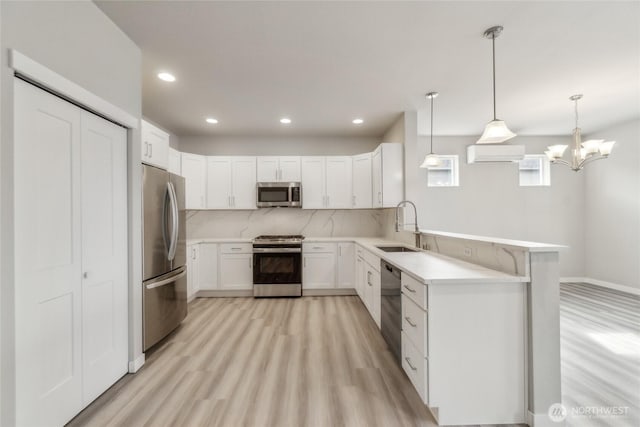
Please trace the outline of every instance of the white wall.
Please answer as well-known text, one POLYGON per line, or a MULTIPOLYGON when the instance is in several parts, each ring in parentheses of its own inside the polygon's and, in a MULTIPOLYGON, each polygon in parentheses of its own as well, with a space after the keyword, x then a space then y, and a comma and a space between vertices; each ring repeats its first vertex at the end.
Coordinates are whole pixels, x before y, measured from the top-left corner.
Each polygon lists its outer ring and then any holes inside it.
MULTIPOLYGON (((418 168, 428 150, 429 137, 418 137, 417 146, 405 159, 407 198, 416 202, 418 208, 420 228, 567 245, 569 249, 562 252, 560 256, 561 276, 581 276, 584 269, 584 244, 583 231, 584 201, 584 182, 581 174, 577 174, 562 166, 555 165, 551 168, 551 187, 520 187, 517 163, 466 164, 466 147, 477 140, 477 136, 450 137, 434 137, 434 152, 438 154, 458 154, 460 162, 460 186, 445 188, 427 187, 427 170, 418 168)), ((510 143, 525 145, 527 154, 541 154, 549 144, 569 143, 569 135, 554 137, 517 137, 510 143)))
POLYGON ((205 155, 350 155, 364 153, 373 151, 381 141, 378 137, 339 137, 307 136, 222 136, 198 137, 180 136, 180 151, 205 155))
POLYGON ((640 119, 607 128, 588 135, 589 139, 604 139, 617 141, 614 150, 609 159, 595 162, 585 167, 584 173, 585 181, 585 229, 586 237, 585 276, 589 278, 640 289, 640 119))
MULTIPOLYGON (((0 158, 2 162, 0 169, 0 224, 2 236, 0 266, 0 301, 2 305, 0 324, 0 341, 2 357, 0 369, 0 378, 2 398, 0 402, 0 425, 14 426, 14 393, 15 381, 13 369, 14 327, 13 304, 13 203, 13 72, 8 65, 8 49, 13 48, 136 117, 141 117, 141 52, 91 1, 63 2, 14 2, 0 1, 0 85, 1 101, 0 158)), ((137 145, 137 149, 129 149, 130 162, 140 162, 139 132, 130 132, 129 138, 137 145)), ((139 208, 130 213, 130 218, 138 218, 137 225, 138 249, 141 213, 139 208)), ((136 188, 139 202, 139 180, 138 187, 129 187, 135 201, 136 188)))

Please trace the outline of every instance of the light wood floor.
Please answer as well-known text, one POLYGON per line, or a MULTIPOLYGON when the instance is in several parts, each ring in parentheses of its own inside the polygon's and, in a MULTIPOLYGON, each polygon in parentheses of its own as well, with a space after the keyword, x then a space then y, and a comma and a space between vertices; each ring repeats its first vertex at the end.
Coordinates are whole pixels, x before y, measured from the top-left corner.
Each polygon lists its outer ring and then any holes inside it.
POLYGON ((165 425, 194 426, 430 426, 436 425, 407 378, 393 359, 377 327, 357 297, 307 297, 296 299, 213 298, 195 300, 189 307, 189 314, 180 328, 150 354, 144 367, 136 375, 127 375, 74 419, 68 425, 159 426, 165 425))
POLYGON ((610 427, 640 427, 640 297, 629 294, 582 283, 561 284, 560 301, 561 329, 562 400, 568 411, 567 426, 576 427, 605 426, 610 427), (579 412, 576 416, 572 416, 572 409, 577 408, 610 408, 613 407, 628 407, 626 415, 609 416, 600 414, 592 417, 584 416, 579 412))

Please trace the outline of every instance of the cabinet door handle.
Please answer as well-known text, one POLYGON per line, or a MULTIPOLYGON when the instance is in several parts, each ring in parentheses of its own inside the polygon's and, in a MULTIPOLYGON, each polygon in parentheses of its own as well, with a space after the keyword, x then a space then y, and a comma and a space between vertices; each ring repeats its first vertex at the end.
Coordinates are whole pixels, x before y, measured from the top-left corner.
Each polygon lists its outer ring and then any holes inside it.
POLYGON ((241 250, 241 248, 237 248, 235 247, 230 249, 233 251, 237 251, 241 250))
POLYGON ((410 292, 414 293, 417 291, 413 289, 406 285, 402 286, 410 292))
POLYGON ((408 364, 413 371, 417 371, 417 368, 413 366, 410 360, 410 358, 406 357, 405 358, 405 359, 408 364))
POLYGON ((324 248, 320 246, 315 246, 311 248, 315 250, 320 250, 324 248))
POLYGON ((232 196, 232 206, 235 207, 235 196, 232 196))
POLYGON ((354 206, 355 208, 356 204, 356 196, 354 196, 356 195, 352 196, 352 206, 354 206))
POLYGON ((342 247, 340 246, 338 246, 338 256, 340 256, 341 258, 342 254, 342 250, 341 252, 342 247))
POLYGON ((406 316, 405 319, 409 324, 410 326, 415 327, 418 325, 414 323, 413 323, 410 317, 406 316))
POLYGON ((381 203, 382 203, 381 196, 381 192, 378 192, 378 202, 381 203))
POLYGON ((307 259, 305 256, 303 263, 303 267, 306 267, 307 259))
POLYGON ((372 275, 371 271, 367 271, 367 284, 370 286, 372 286, 371 281, 371 275, 372 275))
POLYGON ((192 248, 192 259, 195 260, 196 258, 196 252, 195 248, 192 248))
POLYGON ((146 140, 145 143, 145 157, 149 157, 149 144, 146 140))
POLYGON ((151 142, 149 145, 149 157, 153 157, 153 145, 151 142))
POLYGON ((231 207, 231 196, 228 196, 228 207, 231 207))

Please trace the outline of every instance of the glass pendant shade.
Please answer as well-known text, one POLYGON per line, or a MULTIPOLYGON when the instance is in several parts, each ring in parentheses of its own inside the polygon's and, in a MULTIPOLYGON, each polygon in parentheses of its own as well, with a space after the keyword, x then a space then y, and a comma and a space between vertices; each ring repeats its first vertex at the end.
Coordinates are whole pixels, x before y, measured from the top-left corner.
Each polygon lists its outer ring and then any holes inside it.
POLYGON ((425 158, 423 162, 420 166, 420 168, 426 168, 435 167, 439 166, 441 162, 440 157, 435 154, 431 153, 424 157, 425 158))
POLYGON ((582 142, 581 147, 585 150, 586 154, 594 154, 598 152, 601 144, 605 141, 603 140, 587 140, 589 141, 582 142))
POLYGON ((608 156, 611 152, 616 141, 606 141, 601 143, 599 147, 599 151, 602 156, 608 156))
POLYGON ((548 147, 548 151, 550 154, 550 159, 558 159, 562 157, 565 151, 568 147, 568 145, 554 145, 548 147))
POLYGON ((501 143, 513 138, 517 135, 509 130, 504 121, 500 120, 493 120, 487 124, 483 133, 479 140, 475 143, 480 144, 492 144, 501 143))

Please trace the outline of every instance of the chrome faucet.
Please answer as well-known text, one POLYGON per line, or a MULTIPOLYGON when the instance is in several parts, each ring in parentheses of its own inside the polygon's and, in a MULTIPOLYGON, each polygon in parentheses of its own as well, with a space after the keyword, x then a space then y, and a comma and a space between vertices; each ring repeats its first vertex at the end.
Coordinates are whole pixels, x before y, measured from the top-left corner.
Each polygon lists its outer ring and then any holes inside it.
POLYGON ((414 203, 408 200, 403 200, 397 204, 395 214, 395 231, 398 232, 400 231, 400 224, 399 213, 400 207, 404 205, 409 204, 413 207, 414 213, 414 223, 405 225, 414 225, 415 243, 416 247, 420 248, 420 232, 417 220, 417 211, 416 207, 414 203))

